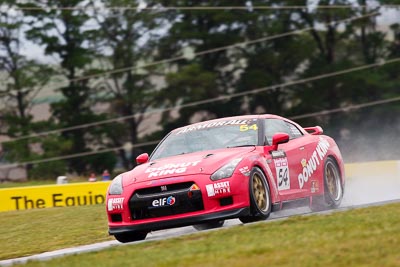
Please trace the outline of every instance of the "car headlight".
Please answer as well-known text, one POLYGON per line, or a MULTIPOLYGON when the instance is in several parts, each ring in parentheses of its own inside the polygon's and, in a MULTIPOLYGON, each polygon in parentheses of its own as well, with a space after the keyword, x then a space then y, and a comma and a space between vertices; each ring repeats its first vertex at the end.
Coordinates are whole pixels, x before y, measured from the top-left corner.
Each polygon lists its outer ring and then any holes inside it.
POLYGON ((225 165, 212 174, 210 178, 214 181, 222 179, 231 177, 235 169, 239 163, 242 159, 243 158, 236 158, 225 165))
POLYGON ((110 185, 109 190, 109 194, 112 195, 118 195, 122 194, 123 190, 122 183, 122 175, 119 175, 113 179, 110 185))

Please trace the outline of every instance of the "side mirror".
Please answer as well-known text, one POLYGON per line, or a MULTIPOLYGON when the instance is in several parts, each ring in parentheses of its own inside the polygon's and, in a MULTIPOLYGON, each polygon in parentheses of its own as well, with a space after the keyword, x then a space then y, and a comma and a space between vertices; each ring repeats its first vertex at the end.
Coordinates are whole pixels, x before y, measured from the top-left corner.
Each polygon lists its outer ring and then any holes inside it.
POLYGON ((314 135, 321 135, 323 133, 323 129, 319 126, 316 126, 312 127, 307 127, 303 129, 309 133, 309 134, 314 135))
POLYGON ((273 150, 277 150, 279 144, 287 143, 289 140, 289 135, 286 133, 277 133, 273 135, 272 140, 272 144, 273 150))
POLYGON ((136 163, 140 165, 141 164, 148 162, 149 158, 149 157, 148 153, 142 153, 144 154, 140 154, 136 159, 136 163))

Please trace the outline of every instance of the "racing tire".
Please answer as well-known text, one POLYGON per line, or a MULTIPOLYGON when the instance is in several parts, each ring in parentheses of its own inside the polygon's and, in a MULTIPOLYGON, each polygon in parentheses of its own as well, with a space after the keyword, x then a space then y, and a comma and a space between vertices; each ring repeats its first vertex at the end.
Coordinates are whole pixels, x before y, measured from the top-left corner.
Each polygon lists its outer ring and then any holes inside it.
POLYGON ((340 204, 342 200, 343 196, 343 189, 341 175, 338 167, 335 161, 331 158, 327 158, 324 164, 324 175, 323 179, 324 185, 324 194, 320 196, 316 196, 312 198, 312 203, 310 207, 314 211, 320 211, 324 210, 337 208, 340 204))
POLYGON ((219 220, 217 221, 212 221, 205 223, 197 224, 192 226, 196 229, 196 230, 201 231, 210 229, 219 228, 223 226, 225 221, 223 220, 219 220))
POLYGON ((126 243, 131 242, 143 240, 146 238, 147 234, 147 232, 130 232, 126 233, 116 234, 114 236, 116 240, 117 240, 122 243, 126 243))
POLYGON ((250 206, 250 215, 248 216, 239 217, 239 220, 243 223, 248 223, 267 219, 271 212, 271 207, 270 189, 268 183, 264 174, 258 167, 254 167, 250 173, 249 184, 250 206))

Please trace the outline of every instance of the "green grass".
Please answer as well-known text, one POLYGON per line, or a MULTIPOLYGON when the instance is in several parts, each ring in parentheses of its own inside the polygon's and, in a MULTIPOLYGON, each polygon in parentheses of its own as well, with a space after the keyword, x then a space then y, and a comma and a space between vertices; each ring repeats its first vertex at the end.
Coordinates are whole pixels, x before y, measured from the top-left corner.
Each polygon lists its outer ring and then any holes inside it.
POLYGON ((0 183, 0 189, 3 188, 24 187, 25 186, 33 186, 44 185, 53 184, 57 183, 55 181, 45 180, 37 180, 39 181, 35 181, 17 182, 10 182, 0 183))
POLYGON ((0 260, 5 259, 25 256, 53 250, 104 241, 114 239, 107 234, 107 219, 104 205, 67 207, 5 212, 0 212, 0 260))
MULTIPOLYGON (((56 179, 52 180, 35 180, 20 182, 6 182, 0 183, 0 189, 2 188, 6 188, 21 187, 32 186, 49 185, 56 184, 56 179)), ((88 180, 88 178, 82 177, 72 177, 74 178, 69 178, 69 183, 83 182, 87 182, 88 180)))
MULTIPOLYGON (((64 257, 42 262, 30 262, 25 266, 199 266, 378 266, 400 266, 400 203, 388 205, 348 211, 325 215, 301 217, 296 216, 286 220, 267 223, 259 223, 245 226, 241 225, 217 231, 198 233, 161 241, 155 241, 113 248, 102 251, 64 257)), ((2 213, 0 221, 0 237, 7 243, 0 252, 3 259, 31 254, 54 249, 97 242, 109 239, 106 233, 106 220, 103 206, 87 206, 85 207, 61 208, 2 213), (61 227, 56 226, 63 223, 61 227)))

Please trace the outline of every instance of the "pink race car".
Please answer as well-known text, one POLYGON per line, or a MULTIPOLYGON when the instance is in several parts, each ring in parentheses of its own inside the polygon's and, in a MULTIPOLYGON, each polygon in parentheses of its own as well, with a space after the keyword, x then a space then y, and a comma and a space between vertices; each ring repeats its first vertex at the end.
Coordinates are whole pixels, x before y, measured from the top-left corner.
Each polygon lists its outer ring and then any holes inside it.
POLYGON ((314 210, 318 210, 338 207, 343 197, 345 182, 344 167, 342 157, 338 147, 333 139, 322 134, 323 130, 319 126, 304 128, 285 118, 274 115, 250 115, 224 118, 201 122, 173 130, 161 141, 150 156, 146 153, 137 157, 137 167, 114 178, 108 189, 106 206, 109 224, 109 233, 122 243, 145 239, 148 232, 168 228, 192 225, 197 229, 221 227, 226 219, 238 218, 244 223, 266 219, 272 211, 280 210, 293 204, 308 205, 314 210))

